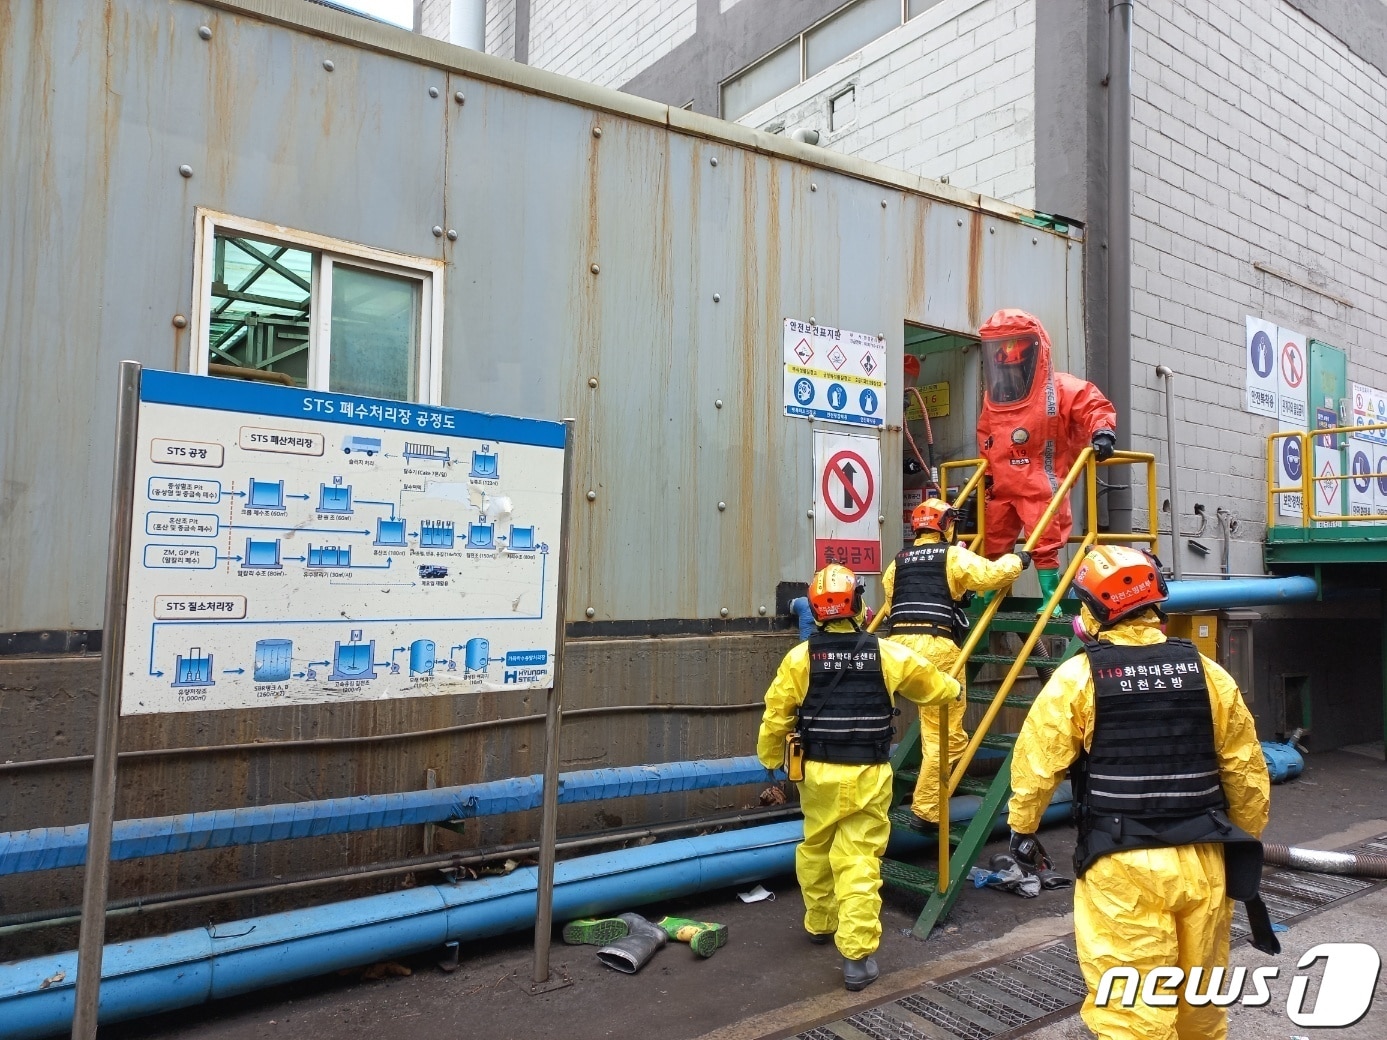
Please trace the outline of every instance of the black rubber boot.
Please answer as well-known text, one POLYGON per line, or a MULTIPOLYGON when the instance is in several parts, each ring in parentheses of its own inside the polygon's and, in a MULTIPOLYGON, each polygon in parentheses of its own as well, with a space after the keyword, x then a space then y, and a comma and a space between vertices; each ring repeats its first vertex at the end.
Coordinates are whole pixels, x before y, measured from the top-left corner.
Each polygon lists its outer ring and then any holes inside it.
POLYGON ((628 925, 628 935, 597 950, 597 957, 606 965, 624 973, 635 974, 669 941, 666 932, 636 913, 623 913, 618 917, 628 925))
POLYGON ((869 956, 858 960, 844 958, 843 967, 844 982, 847 990, 855 992, 863 990, 877 980, 879 973, 877 965, 873 957, 869 956))

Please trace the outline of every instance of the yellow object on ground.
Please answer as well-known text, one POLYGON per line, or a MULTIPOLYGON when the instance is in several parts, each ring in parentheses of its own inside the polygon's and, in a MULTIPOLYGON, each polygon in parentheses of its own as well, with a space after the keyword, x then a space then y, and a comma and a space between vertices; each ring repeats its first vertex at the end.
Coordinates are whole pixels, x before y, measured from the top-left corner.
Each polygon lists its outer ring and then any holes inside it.
MULTIPOLYGON (((805 929, 814 934, 835 933, 836 946, 843 957, 856 961, 873 953, 880 942, 880 861, 891 830, 887 816, 891 801, 892 773, 889 764, 855 765, 810 761, 805 762, 805 779, 799 786, 805 838, 796 851, 796 872, 806 906, 805 929)), ((757 759, 769 769, 781 766, 785 736, 795 725, 797 709, 807 696, 809 679, 809 642, 797 644, 784 658, 765 696, 766 706, 758 736, 757 759)), ((919 704, 933 704, 957 698, 962 687, 904 645, 881 638, 878 642, 882 674, 888 691, 919 704)), ((824 627, 827 632, 853 632, 853 623, 839 620, 824 627)))
MULTIPOLYGON (((969 591, 986 592, 1010 586, 1022 573, 1021 559, 1012 553, 993 562, 961 546, 950 546, 946 561, 946 574, 951 594, 956 601, 969 591)), ((912 801, 912 812, 926 821, 937 823, 939 818, 939 764, 940 712, 922 709, 920 716, 921 763, 912 801)), ((948 671, 958 660, 959 648, 951 639, 936 635, 901 633, 889 638, 910 648, 944 671, 948 671)), ((963 723, 965 702, 949 708, 949 755, 952 768, 967 748, 968 736, 963 723)), ((895 564, 893 559, 881 578, 885 597, 881 610, 889 613, 894 592, 895 564)), ((934 532, 925 532, 915 538, 915 546, 938 543, 940 536, 934 532)))
MULTIPOLYGON (((1089 989, 1081 1017, 1100 1037, 1136 1040, 1220 1040, 1227 1035, 1224 1009, 1188 1007, 1182 993, 1176 1007, 1149 1007, 1138 997, 1134 1008, 1121 1008, 1120 985, 1106 1009, 1093 1005, 1097 985, 1105 969, 1119 964, 1142 971, 1159 966, 1227 965, 1231 903, 1226 897, 1222 847, 1207 843, 1173 848, 1125 850, 1098 858, 1075 884, 1075 926, 1079 958, 1089 989)), ((1095 697, 1088 657, 1082 653, 1059 667, 1033 704, 1014 749, 1010 827, 1017 833, 1034 833, 1060 779, 1080 753, 1092 745, 1095 697)), ((1230 821, 1257 837, 1269 818, 1269 782, 1253 719, 1230 675, 1206 657, 1202 664, 1209 689, 1216 752, 1230 821)), ((1087 631, 1117 645, 1146 645, 1166 640, 1152 611, 1101 631, 1086 607, 1080 613, 1087 631)))

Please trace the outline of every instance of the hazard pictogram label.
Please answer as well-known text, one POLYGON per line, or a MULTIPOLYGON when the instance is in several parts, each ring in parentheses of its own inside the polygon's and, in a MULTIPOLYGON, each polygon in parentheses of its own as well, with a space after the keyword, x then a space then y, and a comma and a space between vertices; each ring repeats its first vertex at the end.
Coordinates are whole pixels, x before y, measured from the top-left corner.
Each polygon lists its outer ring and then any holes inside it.
MULTIPOLYGON (((1335 479, 1322 479, 1317 481, 1320 495, 1325 501, 1326 506, 1333 506, 1339 495, 1339 481, 1335 479)), ((1333 478, 1338 476, 1332 461, 1326 461, 1320 472, 1320 478, 1333 478)))
POLYGON ((877 363, 870 352, 863 354, 860 363, 864 373, 869 376, 876 370, 877 363))
POLYGON ((827 356, 835 370, 841 370, 848 359, 847 355, 839 346, 835 345, 829 352, 827 356))
POLYGON ((807 365, 814 356, 814 352, 807 338, 801 338, 792 350, 799 359, 802 364, 807 365))

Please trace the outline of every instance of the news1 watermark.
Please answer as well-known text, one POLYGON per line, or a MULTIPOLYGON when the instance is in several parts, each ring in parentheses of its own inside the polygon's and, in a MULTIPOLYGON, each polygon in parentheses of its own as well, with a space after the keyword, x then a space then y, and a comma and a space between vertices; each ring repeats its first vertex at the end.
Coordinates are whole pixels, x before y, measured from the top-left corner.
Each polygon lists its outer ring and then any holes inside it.
MULTIPOLYGON (((1102 974, 1095 995, 1095 1006, 1133 1007, 1138 997, 1149 1007, 1175 1007, 1183 999, 1185 1005, 1227 1007, 1237 1003, 1247 1007, 1262 1007, 1272 1002, 1272 983, 1280 978, 1281 967, 1269 965, 1252 968, 1194 967, 1188 971, 1176 966, 1156 967, 1143 975, 1133 967, 1113 967, 1102 974), (1123 983, 1120 996, 1113 998, 1119 980, 1123 983)), ((1306 1008, 1308 989, 1316 974, 1297 972, 1291 976, 1285 1013, 1296 1026, 1335 1028, 1351 1026, 1361 1020, 1371 1007, 1382 961, 1374 946, 1362 943, 1325 943, 1312 946, 1300 959, 1296 969, 1314 968, 1320 962, 1318 990, 1312 1007, 1306 1008)))

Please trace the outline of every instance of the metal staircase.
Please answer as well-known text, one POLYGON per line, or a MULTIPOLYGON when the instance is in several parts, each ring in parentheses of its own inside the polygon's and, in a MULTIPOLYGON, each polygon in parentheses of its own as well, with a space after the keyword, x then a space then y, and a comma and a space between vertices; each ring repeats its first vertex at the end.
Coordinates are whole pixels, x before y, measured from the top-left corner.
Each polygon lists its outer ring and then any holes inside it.
MULTIPOLYGON (((947 738, 940 741, 941 819, 938 831, 938 861, 934 867, 888 858, 881 863, 884 883, 927 897, 927 902, 912 931, 921 940, 951 911, 1009 799, 1012 749, 1018 734, 1005 727, 993 732, 1002 709, 1028 710, 1038 691, 1022 692, 1017 685, 1029 669, 1038 679, 1074 655, 1082 647, 1072 628, 1074 600, 1062 601, 1087 549, 1097 543, 1156 542, 1154 455, 1122 451, 1100 464, 1089 449, 1083 450, 1023 547, 1029 552, 1072 490, 1082 482, 1086 501, 1084 533, 1069 538, 1076 547, 1049 600, 1014 598, 1001 591, 973 615, 970 633, 950 674, 966 678, 968 703, 987 705, 965 752, 951 772, 947 758, 947 738), (1117 533, 1097 531, 1098 470, 1110 465, 1145 465, 1150 531, 1117 533), (950 829, 947 808, 952 794, 978 795, 982 803, 963 832, 950 829), (968 774, 981 748, 1004 753, 997 772, 991 779, 968 774), (989 665, 1006 669, 994 690, 982 690, 979 677, 989 665), (1067 639, 1060 657, 1048 656, 1042 638, 1059 636, 1067 639), (1021 647, 1013 655, 992 644, 1012 641, 1012 636, 994 639, 993 633, 1013 633, 1021 638, 1021 647)), ((893 807, 889 814, 893 830, 917 834, 910 805, 921 762, 919 722, 912 725, 893 754, 894 785, 893 807)), ((941 479, 947 487, 947 469, 973 466, 973 474, 954 500, 958 507, 980 486, 987 465, 983 459, 946 464, 941 479)), ((979 494, 978 531, 971 544, 980 545, 985 528, 985 511, 979 494)), ((933 710, 940 712, 940 733, 947 735, 949 704, 933 710)), ((873 629, 885 619, 878 614, 873 629)))

